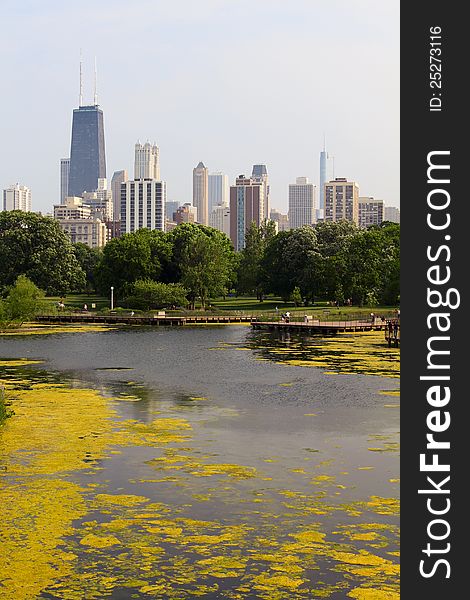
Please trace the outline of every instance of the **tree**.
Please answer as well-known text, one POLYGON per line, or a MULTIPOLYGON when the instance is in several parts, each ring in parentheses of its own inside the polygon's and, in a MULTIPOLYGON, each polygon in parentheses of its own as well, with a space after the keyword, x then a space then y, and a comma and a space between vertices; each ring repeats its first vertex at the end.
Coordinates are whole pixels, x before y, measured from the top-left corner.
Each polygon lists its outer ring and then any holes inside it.
POLYGON ((318 245, 318 249, 321 255, 326 258, 336 255, 344 249, 348 240, 358 232, 358 228, 355 223, 344 220, 335 222, 331 221, 324 221, 315 225, 315 231, 318 245))
POLYGON ((68 236, 52 218, 41 216, 31 212, 13 211, 2 211, 0 215, 0 288, 5 288, 14 284, 19 275, 24 275, 50 295, 64 295, 71 291, 79 291, 85 286, 85 274, 75 256, 71 242, 68 236))
POLYGON ((143 310, 147 310, 173 306, 181 306, 185 307, 187 303, 186 295, 188 291, 180 284, 173 283, 167 284, 147 279, 145 280, 137 280, 132 287, 132 294, 125 300, 125 304, 131 308, 138 308, 143 310))
POLYGON ((302 298, 308 303, 313 300, 318 289, 317 274, 317 262, 320 257, 315 229, 307 225, 293 230, 284 249, 283 258, 291 275, 290 280, 291 291, 298 287, 302 298))
POLYGON ((216 230, 206 231, 211 228, 201 228, 193 239, 191 244, 182 249, 180 262, 181 278, 181 283, 188 291, 188 296, 193 310, 196 298, 200 298, 202 306, 204 309, 209 298, 215 296, 224 294, 234 272, 234 253, 229 239, 222 233, 216 230))
POLYGON ((159 280, 171 256, 172 246, 166 233, 144 229, 140 229, 135 232, 126 234, 118 238, 114 238, 104 247, 102 256, 95 270, 95 277, 97 289, 103 294, 107 294, 112 285, 115 289, 117 294, 124 294, 130 291, 130 286, 139 279, 146 279, 159 280))
POLYGON ((287 303, 294 287, 292 283, 292 274, 284 258, 285 253, 287 250, 289 240, 293 233, 293 229, 289 231, 282 231, 268 241, 264 254, 262 262, 262 276, 265 287, 268 292, 278 295, 287 303))
POLYGON ((44 306, 44 292, 37 287, 33 282, 24 275, 20 275, 17 279, 15 283, 10 289, 6 299, 0 301, 0 324, 3 326, 9 326, 14 323, 17 327, 25 321, 33 319, 44 306))
POLYGON ((245 248, 241 251, 238 269, 237 288, 238 292, 243 293, 255 293, 258 300, 262 303, 264 295, 265 282, 263 278, 262 267, 262 263, 265 251, 268 244, 276 235, 275 224, 271 221, 265 221, 258 227, 254 221, 250 225, 245 234, 245 248))
POLYGON ((92 292, 96 291, 95 274, 96 267, 98 265, 102 255, 102 250, 98 248, 92 248, 82 243, 78 242, 73 244, 73 251, 79 264, 85 273, 86 279, 86 291, 90 291, 92 292))
POLYGON ((302 303, 302 297, 300 289, 297 285, 293 291, 291 297, 291 299, 294 303, 296 307, 300 306, 302 303))
POLYGON ((289 299, 295 287, 299 288, 302 297, 307 302, 311 301, 317 292, 316 274, 316 267, 319 256, 317 240, 315 230, 311 227, 306 226, 292 230, 278 233, 267 245, 263 261, 263 272, 267 288, 270 292, 280 295, 285 302, 289 299))
POLYGON ((367 230, 358 230, 357 234, 350 238, 342 254, 342 260, 344 264, 343 277, 343 285, 347 296, 352 298, 354 303, 362 304, 373 301, 380 303, 396 304, 399 294, 399 239, 397 227, 387 228, 374 227, 367 230))

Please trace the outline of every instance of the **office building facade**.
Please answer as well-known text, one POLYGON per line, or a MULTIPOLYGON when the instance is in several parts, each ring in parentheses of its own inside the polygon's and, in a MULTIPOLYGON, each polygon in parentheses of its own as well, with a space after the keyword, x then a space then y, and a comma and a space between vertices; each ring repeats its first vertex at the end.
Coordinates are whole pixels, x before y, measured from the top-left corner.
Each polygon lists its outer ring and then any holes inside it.
POLYGON ((245 237, 246 231, 253 221, 258 227, 265 219, 265 186, 262 181, 255 180, 244 175, 240 175, 236 180, 235 185, 230 187, 230 237, 236 251, 242 250, 245 246, 245 237))
POLYGON ((310 183, 307 177, 298 177, 295 184, 289 184, 288 211, 290 228, 293 229, 307 225, 313 225, 316 221, 315 185, 310 183))
POLYGON ((208 210, 210 215, 216 206, 228 206, 229 187, 228 184, 228 176, 220 172, 208 174, 208 210))
POLYGON ((106 169, 105 146, 103 113, 97 104, 88 106, 81 106, 73 111, 72 133, 68 190, 68 196, 81 197, 85 191, 93 191, 98 189, 98 179, 106 178, 106 169))

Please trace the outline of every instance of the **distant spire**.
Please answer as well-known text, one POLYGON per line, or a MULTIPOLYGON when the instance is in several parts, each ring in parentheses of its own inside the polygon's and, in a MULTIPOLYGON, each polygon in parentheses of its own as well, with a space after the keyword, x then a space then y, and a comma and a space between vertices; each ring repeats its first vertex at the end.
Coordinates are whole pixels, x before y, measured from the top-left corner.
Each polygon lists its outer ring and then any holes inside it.
POLYGON ((95 55, 94 62, 94 104, 95 106, 98 104, 97 91, 97 64, 96 57, 95 55))
POLYGON ((83 103, 83 84, 82 63, 82 51, 80 48, 80 57, 79 78, 79 107, 81 107, 83 103))
POLYGON ((324 142, 323 145, 323 152, 327 151, 326 150, 326 136, 324 131, 323 135, 323 139, 324 137, 323 142, 324 142))

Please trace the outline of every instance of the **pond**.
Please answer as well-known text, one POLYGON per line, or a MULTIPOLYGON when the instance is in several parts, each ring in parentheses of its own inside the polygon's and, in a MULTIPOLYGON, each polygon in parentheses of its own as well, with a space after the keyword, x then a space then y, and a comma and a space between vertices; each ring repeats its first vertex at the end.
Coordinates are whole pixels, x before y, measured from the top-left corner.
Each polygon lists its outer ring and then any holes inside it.
POLYGON ((329 339, 252 331, 246 326, 200 326, 176 328, 134 328, 0 336, 0 376, 15 413, 0 429, 0 485, 2 553, 0 572, 0 596, 13 599, 176 599, 195 598, 266 599, 355 598, 363 600, 393 600, 399 598, 399 446, 399 351, 385 346, 382 333, 343 334, 329 339))

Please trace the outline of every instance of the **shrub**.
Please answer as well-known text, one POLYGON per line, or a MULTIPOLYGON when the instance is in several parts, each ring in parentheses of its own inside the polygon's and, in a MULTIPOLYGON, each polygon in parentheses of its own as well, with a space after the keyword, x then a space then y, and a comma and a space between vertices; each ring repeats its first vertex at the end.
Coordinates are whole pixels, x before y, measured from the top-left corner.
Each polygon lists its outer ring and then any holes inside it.
POLYGON ((20 275, 16 280, 15 284, 11 287, 7 296, 4 300, 0 300, 0 326, 7 327, 12 325, 19 326, 25 321, 33 319, 44 307, 44 292, 37 287, 33 282, 24 275, 20 275))
POLYGON ((125 299, 124 303, 127 307, 144 310, 148 310, 174 306, 186 306, 187 302, 186 296, 188 291, 180 284, 171 283, 167 284, 154 281, 149 279, 137 280, 133 285, 131 289, 131 294, 125 299))

